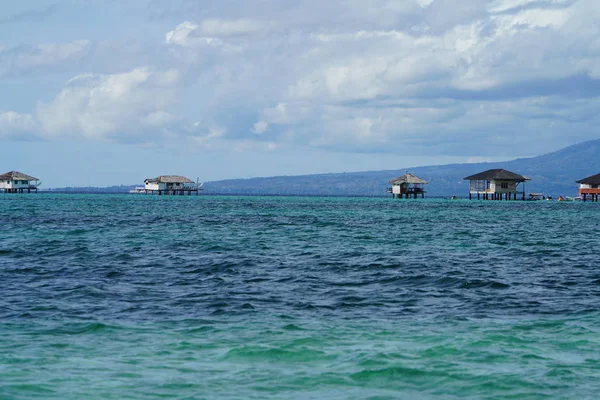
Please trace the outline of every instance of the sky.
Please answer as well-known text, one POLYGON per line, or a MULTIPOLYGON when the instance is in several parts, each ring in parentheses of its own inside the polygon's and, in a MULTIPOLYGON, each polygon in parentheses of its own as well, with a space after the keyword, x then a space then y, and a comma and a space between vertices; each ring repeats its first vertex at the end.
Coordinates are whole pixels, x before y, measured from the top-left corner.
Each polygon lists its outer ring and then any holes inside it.
POLYGON ((594 0, 185 0, 0 0, 0 173, 17 170, 42 179, 43 187, 102 186, 143 183, 144 178, 172 174, 208 181, 232 178, 409 168, 414 166, 501 160, 540 155, 573 144, 598 138, 600 87, 600 1, 594 0))

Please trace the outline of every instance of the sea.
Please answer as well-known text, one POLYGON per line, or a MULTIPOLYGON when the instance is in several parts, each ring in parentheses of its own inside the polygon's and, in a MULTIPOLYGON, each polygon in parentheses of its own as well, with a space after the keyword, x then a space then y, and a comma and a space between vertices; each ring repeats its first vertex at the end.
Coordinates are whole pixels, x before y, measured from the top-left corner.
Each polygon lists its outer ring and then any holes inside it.
POLYGON ((110 195, 38 193, 0 195, 0 399, 597 399, 600 395, 600 203, 362 198, 110 195))

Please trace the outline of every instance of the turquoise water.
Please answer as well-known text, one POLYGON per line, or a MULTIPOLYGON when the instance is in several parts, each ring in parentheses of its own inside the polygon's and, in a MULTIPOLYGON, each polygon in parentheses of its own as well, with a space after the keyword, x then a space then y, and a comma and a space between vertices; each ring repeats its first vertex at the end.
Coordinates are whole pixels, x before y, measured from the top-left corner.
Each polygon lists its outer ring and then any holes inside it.
POLYGON ((197 399, 388 399, 490 399, 597 398, 600 387, 600 270, 597 263, 600 240, 600 205, 591 203, 406 200, 355 198, 250 197, 165 197, 137 195, 37 195, 0 195, 0 399, 143 399, 166 398, 197 399))

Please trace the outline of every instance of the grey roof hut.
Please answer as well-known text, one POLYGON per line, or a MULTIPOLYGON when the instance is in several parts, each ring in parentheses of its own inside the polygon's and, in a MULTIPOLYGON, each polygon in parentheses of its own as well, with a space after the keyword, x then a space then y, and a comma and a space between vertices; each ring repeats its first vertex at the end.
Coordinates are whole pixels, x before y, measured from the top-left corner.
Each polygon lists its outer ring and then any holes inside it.
POLYGON ((598 198, 600 194, 600 173, 585 178, 575 182, 580 184, 578 191, 578 195, 583 197, 583 201, 587 201, 589 195, 592 202, 598 202, 598 198))
POLYGON ((406 174, 391 180, 389 182, 393 186, 387 190, 391 193, 393 198, 408 198, 412 197, 416 199, 420 193, 422 199, 425 194, 424 185, 429 183, 428 182, 414 175, 407 172, 406 174))
POLYGON ((524 176, 502 169, 491 169, 480 173, 463 178, 470 181, 469 200, 476 194, 478 199, 482 198, 486 200, 502 200, 503 198, 507 200, 516 200, 518 195, 521 195, 521 199, 525 200, 525 182, 530 179, 524 176))
POLYGON ((37 192, 38 188, 40 184, 39 179, 29 175, 16 171, 11 171, 0 175, 0 189, 6 193, 24 193, 37 192))

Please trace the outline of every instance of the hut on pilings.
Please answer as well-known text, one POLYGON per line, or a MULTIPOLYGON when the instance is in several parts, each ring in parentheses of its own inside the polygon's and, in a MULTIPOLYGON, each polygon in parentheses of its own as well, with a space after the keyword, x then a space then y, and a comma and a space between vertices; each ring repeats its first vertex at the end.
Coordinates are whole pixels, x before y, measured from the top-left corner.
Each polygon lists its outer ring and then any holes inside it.
POLYGON ((163 175, 155 178, 145 179, 144 193, 163 195, 190 195, 194 192, 198 194, 199 187, 197 181, 196 183, 189 179, 183 176, 171 175, 163 175))
POLYGON ((578 195, 582 197, 583 201, 587 201, 589 195, 589 197, 592 202, 598 202, 598 198, 600 194, 600 173, 577 181, 575 182, 580 184, 578 191, 578 195))
POLYGON ((525 200, 525 182, 530 179, 516 173, 502 169, 491 169, 480 173, 463 178, 470 181, 469 199, 472 199, 474 195, 477 195, 477 199, 492 200, 516 200, 520 194, 521 200, 525 200))
POLYGON ((388 188, 388 192, 391 193, 393 198, 410 198, 412 197, 416 199, 420 195, 423 199, 425 194, 424 185, 429 183, 428 182, 410 173, 405 174, 388 182, 393 186, 390 188, 388 188))
POLYGON ((40 184, 39 179, 17 171, 11 171, 0 175, 0 189, 5 193, 29 193, 33 192, 37 193, 38 187, 40 184))

